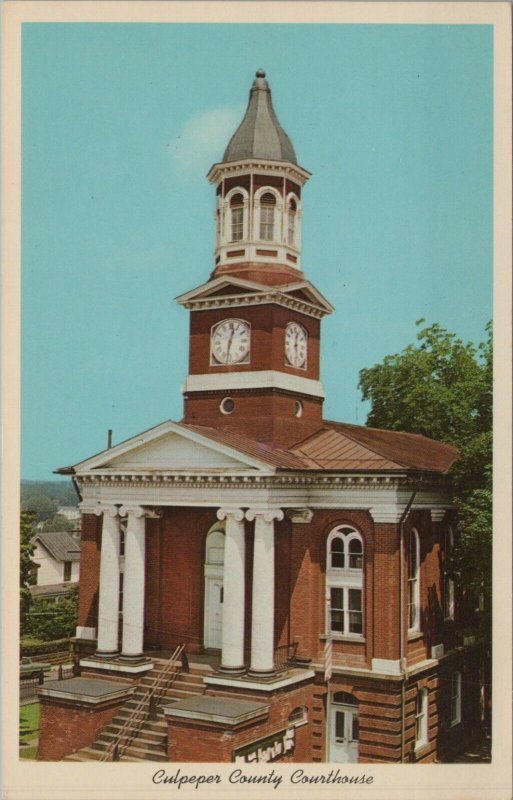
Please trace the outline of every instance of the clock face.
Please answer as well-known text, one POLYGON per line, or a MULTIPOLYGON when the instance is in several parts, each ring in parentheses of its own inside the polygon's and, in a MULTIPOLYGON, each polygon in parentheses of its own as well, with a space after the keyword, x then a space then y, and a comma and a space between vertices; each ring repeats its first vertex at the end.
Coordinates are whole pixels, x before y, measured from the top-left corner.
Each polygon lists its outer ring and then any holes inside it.
POLYGON ((306 368, 307 350, 307 333, 304 328, 297 323, 291 322, 286 326, 285 333, 285 354, 288 365, 298 368, 306 368))
POLYGON ((228 319, 222 321, 212 328, 211 337, 211 365, 224 365, 249 363, 250 347, 250 327, 248 323, 239 319, 228 319))

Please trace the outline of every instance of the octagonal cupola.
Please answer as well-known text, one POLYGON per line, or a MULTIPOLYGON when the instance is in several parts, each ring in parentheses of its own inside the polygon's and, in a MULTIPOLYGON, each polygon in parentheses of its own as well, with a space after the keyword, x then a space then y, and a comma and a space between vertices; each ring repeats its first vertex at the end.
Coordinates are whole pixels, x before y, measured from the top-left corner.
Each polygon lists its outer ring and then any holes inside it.
POLYGON ((301 243, 301 190, 310 174, 298 165, 293 145, 278 120, 274 111, 270 89, 263 70, 258 70, 250 91, 248 104, 244 118, 227 145, 222 161, 213 165, 207 177, 216 186, 214 277, 227 273, 271 283, 281 283, 301 277, 300 257, 301 243))

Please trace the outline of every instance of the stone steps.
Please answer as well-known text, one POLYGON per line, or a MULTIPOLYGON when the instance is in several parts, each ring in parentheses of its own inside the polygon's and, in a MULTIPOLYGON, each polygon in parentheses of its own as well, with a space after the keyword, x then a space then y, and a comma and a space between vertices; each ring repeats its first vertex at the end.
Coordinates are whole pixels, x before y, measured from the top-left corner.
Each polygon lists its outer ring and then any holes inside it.
MULTIPOLYGON (((167 734, 168 726, 162 708, 184 698, 204 693, 206 688, 202 678, 206 671, 202 669, 198 673, 184 672, 177 674, 172 686, 162 691, 157 706, 157 720, 145 720, 140 729, 119 761, 167 761, 167 734)), ((65 757, 66 761, 84 761, 99 760, 103 754, 118 738, 122 728, 158 676, 166 662, 156 661, 154 669, 140 680, 133 694, 117 712, 111 721, 101 729, 93 743, 65 757)))

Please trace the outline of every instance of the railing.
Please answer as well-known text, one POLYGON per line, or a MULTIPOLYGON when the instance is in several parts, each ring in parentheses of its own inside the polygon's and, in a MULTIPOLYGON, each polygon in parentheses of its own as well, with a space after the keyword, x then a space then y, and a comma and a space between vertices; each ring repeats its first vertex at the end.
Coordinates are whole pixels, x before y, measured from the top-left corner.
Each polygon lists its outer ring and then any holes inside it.
POLYGON ((20 694, 19 696, 20 702, 32 699, 37 699, 37 690, 43 683, 44 678, 41 672, 40 676, 20 680, 20 694))
POLYGON ((78 670, 76 666, 74 665, 65 669, 62 664, 58 666, 57 677, 58 681, 65 679, 71 678, 77 676, 78 670))
POLYGON ((163 669, 159 671, 150 685, 122 726, 116 739, 111 742, 100 757, 99 761, 118 760, 125 752, 155 709, 165 690, 171 686, 179 672, 183 661, 185 644, 181 644, 175 650, 163 669), (178 667, 175 662, 179 662, 178 667))
POLYGON ((298 646, 298 642, 294 642, 279 646, 275 649, 274 658, 274 668, 276 672, 280 672, 290 668, 296 656, 298 646))

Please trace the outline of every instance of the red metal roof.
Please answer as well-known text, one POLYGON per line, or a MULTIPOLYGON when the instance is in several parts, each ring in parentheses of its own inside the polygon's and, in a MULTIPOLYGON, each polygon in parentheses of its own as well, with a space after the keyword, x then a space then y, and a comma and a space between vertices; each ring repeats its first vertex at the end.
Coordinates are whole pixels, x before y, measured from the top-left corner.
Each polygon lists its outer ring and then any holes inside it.
POLYGON ((369 471, 402 471, 406 469, 423 470, 445 473, 458 457, 458 450, 453 447, 417 434, 389 431, 330 421, 325 421, 320 429, 287 450, 279 449, 234 432, 207 427, 180 423, 183 427, 194 431, 214 441, 227 446, 279 469, 306 470, 369 471))

